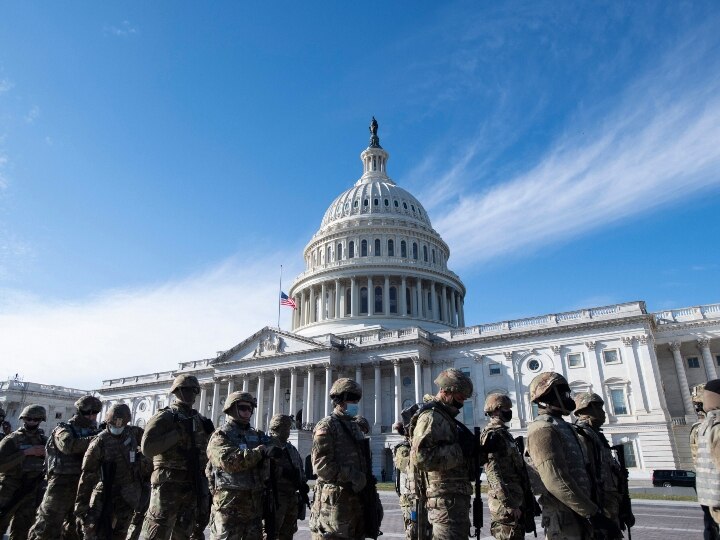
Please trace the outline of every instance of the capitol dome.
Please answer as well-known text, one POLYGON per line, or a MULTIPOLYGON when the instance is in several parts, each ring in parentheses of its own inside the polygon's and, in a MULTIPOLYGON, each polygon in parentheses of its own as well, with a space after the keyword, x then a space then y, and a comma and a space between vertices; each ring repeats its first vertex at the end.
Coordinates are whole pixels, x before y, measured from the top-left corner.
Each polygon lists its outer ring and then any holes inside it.
POLYGON ((372 119, 370 145, 359 155, 363 165, 363 174, 352 187, 335 198, 323 216, 320 227, 304 250, 306 270, 295 279, 289 292, 297 306, 293 319, 293 330, 303 336, 317 336, 330 333, 341 334, 375 327, 389 329, 419 326, 431 332, 464 325, 463 305, 465 288, 458 276, 447 268, 449 248, 432 226, 428 214, 418 200, 389 177, 386 170, 389 154, 380 145, 377 133, 377 122, 372 119))

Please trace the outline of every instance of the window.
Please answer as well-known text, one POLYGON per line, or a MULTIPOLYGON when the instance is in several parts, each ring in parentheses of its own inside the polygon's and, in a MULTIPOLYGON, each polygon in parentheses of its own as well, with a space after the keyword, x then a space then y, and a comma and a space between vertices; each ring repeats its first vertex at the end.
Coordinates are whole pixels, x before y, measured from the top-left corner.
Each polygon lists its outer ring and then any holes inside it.
POLYGON ((527 364, 528 369, 534 372, 539 370, 541 366, 540 362, 536 359, 531 359, 527 364))
POLYGON ((55 415, 55 419, 60 420, 62 419, 62 413, 60 412, 56 412, 55 415))
POLYGON ((412 379, 409 377, 404 377, 402 380, 402 385, 406 387, 409 387, 412 383, 412 379))
POLYGON ((626 468, 637 467, 637 462, 635 452, 634 443, 631 441, 622 444, 623 452, 625 459, 626 468))
POLYGON ((359 204, 359 202, 360 201, 356 200, 354 202, 354 207, 357 208, 359 204))
POLYGON ((620 358, 619 353, 617 349, 607 349, 602 352, 603 358, 605 364, 609 364, 620 363, 620 358))
POLYGON ((398 312, 397 299, 397 288, 395 287, 390 287, 389 291, 390 313, 394 313, 397 314, 398 312))
POLYGON ((428 250, 426 245, 424 245, 423 248, 423 258, 424 262, 428 262, 428 250))
POLYGON ((379 206, 379 199, 375 198, 374 201, 374 206, 379 206))
POLYGON ((377 256, 381 256, 381 243, 380 239, 375 239, 374 244, 374 255, 377 256))
POLYGON ((332 253, 331 246, 328 246, 327 248, 326 263, 328 263, 331 261, 331 257, 332 253))
POLYGON ((384 199, 384 203, 385 207, 389 207, 389 201, 388 199, 384 199))
POLYGON ((388 240, 387 252, 388 256, 394 256, 394 241, 392 240, 388 240))
POLYGON ((716 355, 716 363, 719 367, 720 365, 720 355, 716 355))
POLYGON ((414 242, 412 247, 413 253, 413 259, 417 260, 418 258, 418 247, 417 243, 414 242))
POLYGON ((700 367, 699 358, 697 357, 689 357, 687 358, 688 368, 698 368, 700 367))
POLYGON ((625 391, 622 389, 610 389, 611 398, 613 409, 615 415, 624 415, 628 414, 625 398, 625 391))
POLYGON ((392 201, 394 202, 394 205, 397 209, 399 206, 399 202, 396 200, 392 201))
POLYGON ((584 365, 582 353, 569 353, 567 356, 568 367, 572 368, 581 367, 584 365))
POLYGON ((368 290, 365 286, 360 289, 360 314, 368 314, 368 290))
POLYGON ((406 258, 407 256, 407 246, 405 241, 403 240, 402 240, 400 245, 401 247, 401 256, 402 258, 406 258))
POLYGON ((405 202, 403 202, 403 207, 406 211, 408 208, 407 203, 405 202))
POLYGON ((414 205, 411 205, 412 212, 415 212, 415 208, 414 205))
POLYGON ((432 261, 434 265, 436 262, 436 256, 435 249, 432 249, 432 261))
POLYGON ((338 244, 337 246, 336 253, 336 260, 341 260, 342 258, 342 244, 338 244))
POLYGON ((501 367, 499 364, 495 363, 491 363, 490 365, 489 363, 489 373, 491 376, 494 375, 500 375, 501 373, 501 367))
POLYGON ((366 257, 368 254, 368 247, 367 240, 362 240, 361 243, 361 251, 360 256, 362 257, 366 257))
POLYGON ((363 203, 364 207, 368 207, 369 205, 369 201, 368 199, 364 199, 363 203))
POLYGON ((349 243, 348 254, 348 258, 354 258, 355 254, 355 246, 354 241, 350 241, 349 243))
POLYGON ((382 287, 376 286, 374 289, 374 313, 383 313, 383 294, 382 287))
POLYGON ((347 316, 351 315, 351 290, 348 286, 345 290, 345 315, 347 316))
POLYGON ((412 306, 411 301, 411 294, 410 289, 406 287, 405 293, 406 299, 406 315, 411 315, 412 306))
POLYGON ((432 305, 432 295, 430 291, 428 291, 427 294, 427 310, 432 313, 433 308, 432 305))

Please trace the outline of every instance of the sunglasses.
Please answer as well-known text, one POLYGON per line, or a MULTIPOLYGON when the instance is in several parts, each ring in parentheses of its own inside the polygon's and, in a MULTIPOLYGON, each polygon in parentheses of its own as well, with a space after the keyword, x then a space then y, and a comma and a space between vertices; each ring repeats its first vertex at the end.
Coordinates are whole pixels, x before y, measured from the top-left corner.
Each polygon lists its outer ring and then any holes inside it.
POLYGON ((90 410, 86 411, 80 411, 81 415, 86 416, 96 415, 100 413, 100 411, 93 410, 90 410))
POLYGON ((238 411, 247 412, 251 412, 253 411, 253 407, 249 405, 237 405, 237 407, 238 411))

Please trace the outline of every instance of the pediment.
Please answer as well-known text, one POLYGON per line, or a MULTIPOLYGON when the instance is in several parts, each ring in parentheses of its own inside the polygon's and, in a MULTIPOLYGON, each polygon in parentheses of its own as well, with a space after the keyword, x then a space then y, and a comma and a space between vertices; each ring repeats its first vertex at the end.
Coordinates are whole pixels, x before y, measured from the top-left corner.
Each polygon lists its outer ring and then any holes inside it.
POLYGON ((219 356, 212 362, 215 364, 251 360, 286 355, 298 354, 313 351, 326 351, 332 348, 315 340, 269 327, 266 327, 219 356))

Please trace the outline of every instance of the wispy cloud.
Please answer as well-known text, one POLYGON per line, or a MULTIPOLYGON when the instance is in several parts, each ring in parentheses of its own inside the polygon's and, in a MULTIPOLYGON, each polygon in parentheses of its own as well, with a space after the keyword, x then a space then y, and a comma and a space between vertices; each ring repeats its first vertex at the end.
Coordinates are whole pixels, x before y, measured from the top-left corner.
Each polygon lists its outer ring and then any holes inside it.
POLYGON ((124 20, 120 25, 106 25, 104 28, 105 33, 119 37, 128 37, 137 34, 139 31, 137 27, 131 24, 128 20, 124 20))
MULTIPOLYGON (((217 351, 229 348, 264 326, 277 324, 277 274, 280 259, 267 258, 247 266, 244 260, 229 260, 201 274, 158 286, 137 289, 109 291, 87 301, 68 303, 53 303, 18 293, 0 295, 4 302, 0 307, 0 358, 7 373, 0 373, 0 377, 9 376, 18 371, 27 380, 87 388, 97 388, 103 379, 175 369, 178 362, 213 357, 217 351)), ((291 310, 283 309, 283 326, 287 328, 291 310)), ((299 269, 286 269, 292 274, 299 269)))
POLYGON ((36 105, 35 104, 25 116, 25 122, 29 124, 32 124, 40 115, 40 110, 39 106, 36 105))
POLYGON ((10 80, 6 79, 0 79, 0 94, 1 94, 10 90, 14 87, 14 85, 10 80))
POLYGON ((447 186, 472 186, 472 178, 453 178, 474 167, 465 164, 448 170, 439 184, 439 195, 428 206, 440 206, 433 223, 452 248, 455 265, 464 266, 503 255, 528 252, 678 200, 707 188, 720 186, 720 79, 717 61, 711 53, 713 47, 692 41, 684 44, 653 71, 640 78, 608 109, 595 111, 595 121, 583 119, 581 129, 571 125, 567 131, 574 133, 558 140, 541 159, 529 169, 485 190, 446 190, 447 186))

